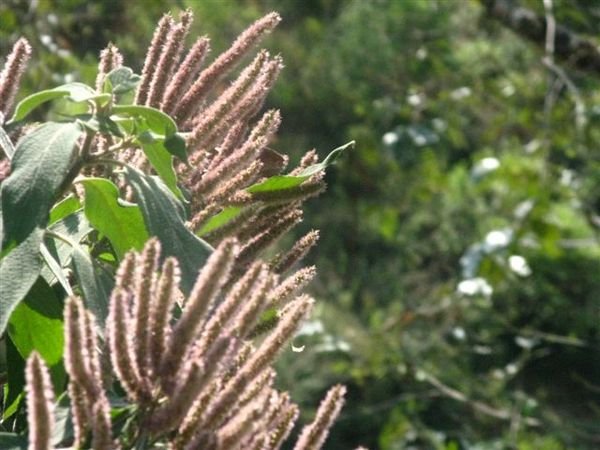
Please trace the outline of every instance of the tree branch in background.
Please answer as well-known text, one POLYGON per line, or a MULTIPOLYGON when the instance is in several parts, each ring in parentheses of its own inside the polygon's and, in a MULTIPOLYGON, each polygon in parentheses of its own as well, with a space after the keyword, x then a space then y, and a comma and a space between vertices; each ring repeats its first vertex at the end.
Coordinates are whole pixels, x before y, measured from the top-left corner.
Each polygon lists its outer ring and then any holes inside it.
MULTIPOLYGON (((518 34, 544 48, 546 44, 546 29, 547 25, 546 18, 529 9, 521 7, 513 0, 480 0, 490 17, 499 21, 518 34)), ((594 42, 581 37, 573 31, 556 23, 554 47, 554 55, 557 59, 567 62, 580 70, 600 75, 600 46, 594 42)))

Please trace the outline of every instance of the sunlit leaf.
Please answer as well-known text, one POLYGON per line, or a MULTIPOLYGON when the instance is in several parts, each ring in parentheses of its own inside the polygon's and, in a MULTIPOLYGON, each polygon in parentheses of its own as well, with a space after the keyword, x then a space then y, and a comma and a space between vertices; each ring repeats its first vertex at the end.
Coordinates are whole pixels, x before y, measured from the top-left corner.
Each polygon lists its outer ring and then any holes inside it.
POLYGON ((186 295, 190 291, 196 279, 199 270, 203 265, 212 250, 211 246, 187 229, 184 222, 183 207, 177 199, 159 179, 145 174, 131 167, 127 167, 125 173, 128 181, 134 190, 137 202, 141 209, 148 232, 152 236, 157 236, 161 243, 164 256, 173 256, 178 259, 182 270, 182 287, 186 295))
POLYGON ((9 160, 11 159, 15 151, 14 147, 4 128, 0 126, 0 148, 9 160))
POLYGON ((51 89, 38 92, 31 95, 19 102, 11 119, 10 122, 15 122, 23 119, 33 110, 42 104, 54 99, 65 97, 75 102, 81 102, 96 98, 100 95, 90 87, 82 83, 69 83, 64 85, 51 89))
POLYGON ((93 260, 85 249, 77 244, 73 246, 72 264, 75 275, 83 294, 84 301, 86 306, 94 315, 98 321, 99 325, 103 328, 108 314, 108 305, 110 296, 114 283, 112 276, 98 263, 93 260))
POLYGON ((165 136, 171 135, 177 131, 177 125, 171 117, 159 110, 151 107, 138 105, 115 105, 112 109, 113 114, 124 115, 136 118, 143 118, 148 127, 153 132, 165 136))
POLYGON ((355 142, 352 141, 331 151, 329 155, 320 163, 308 167, 304 169, 297 175, 280 175, 271 177, 264 181, 248 188, 247 192, 251 193, 268 192, 289 189, 300 185, 301 184, 313 175, 325 169, 336 161, 344 151, 354 146, 355 142))
POLYGON ((33 350, 37 351, 49 366, 53 366, 61 360, 63 353, 63 308, 62 303, 51 288, 42 278, 38 278, 36 282, 22 302, 17 306, 11 315, 8 325, 8 331, 12 342, 25 360, 33 350))
POLYGON ((82 132, 81 128, 75 123, 59 123, 49 122, 32 131, 20 140, 13 157, 11 167, 12 173, 2 184, 0 188, 2 205, 5 242, 12 240, 20 242, 26 238, 36 226, 44 227, 48 221, 49 212, 64 181, 73 163, 75 144, 82 132))
POLYGON ((118 96, 134 90, 139 82, 141 77, 133 72, 129 67, 122 66, 113 70, 106 75, 103 88, 103 92, 107 93, 111 93, 118 96))
POLYGON ((87 178, 80 181, 84 188, 85 192, 84 210, 87 218, 94 228, 98 230, 109 239, 120 260, 126 252, 132 249, 141 250, 148 237, 143 218, 138 206, 132 204, 126 205, 119 201, 119 191, 116 185, 108 180, 100 178, 87 178))
POLYGON ((42 267, 42 263, 40 255, 40 246, 43 235, 43 230, 37 227, 26 239, 14 248, 0 260, 0 335, 4 332, 7 323, 11 313, 22 299, 26 296, 30 289, 34 284, 40 273, 42 267))
POLYGON ((156 140, 148 140, 141 143, 142 150, 156 172, 167 186, 178 198, 183 199, 183 195, 177 184, 177 177, 173 165, 173 156, 165 149, 164 142, 156 140))
POLYGON ((214 230, 219 228, 235 218, 241 213, 242 209, 241 207, 232 206, 226 208, 222 211, 209 219, 200 229, 197 233, 199 236, 203 236, 214 230))
POLYGON ((69 195, 59 202, 51 209, 49 219, 49 225, 59 220, 76 211, 81 208, 81 204, 78 198, 73 195, 69 195))

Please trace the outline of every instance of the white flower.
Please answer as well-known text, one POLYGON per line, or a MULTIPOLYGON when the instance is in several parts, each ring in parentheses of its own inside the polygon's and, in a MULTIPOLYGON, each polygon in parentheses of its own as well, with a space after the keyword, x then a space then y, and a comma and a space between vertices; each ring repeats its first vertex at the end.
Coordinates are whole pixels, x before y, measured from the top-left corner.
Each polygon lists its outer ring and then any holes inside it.
POLYGON ((508 259, 508 263, 511 270, 518 275, 524 277, 531 275, 532 272, 525 258, 519 255, 511 255, 508 259))
POLYGON ((457 290, 460 294, 468 296, 482 295, 488 297, 492 295, 493 289, 489 283, 484 279, 480 277, 475 278, 467 279, 460 282, 457 287, 457 290))

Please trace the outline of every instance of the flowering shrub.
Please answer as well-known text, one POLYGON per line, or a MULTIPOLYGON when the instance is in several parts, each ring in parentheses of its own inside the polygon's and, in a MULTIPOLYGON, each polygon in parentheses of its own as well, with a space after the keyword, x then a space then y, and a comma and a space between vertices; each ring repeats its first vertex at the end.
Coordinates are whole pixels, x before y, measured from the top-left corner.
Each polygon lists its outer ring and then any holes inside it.
MULTIPOLYGON (((16 43, 0 77, 0 144, 4 154, 0 162, 1 204, 0 331, 4 336, 2 441, 15 446, 28 444, 30 449, 72 448, 276 449, 289 437, 299 412, 286 393, 275 390, 272 362, 313 307, 314 300, 300 292, 315 275, 314 267, 295 268, 318 239, 318 231, 311 231, 290 247, 273 256, 272 245, 302 219, 302 202, 324 191, 323 171, 351 144, 338 148, 320 163, 315 151, 308 152, 297 167, 283 175, 289 158, 269 148, 280 122, 280 112, 270 109, 258 117, 283 65, 280 57, 261 50, 230 84, 225 81, 257 43, 281 21, 276 13, 268 14, 245 30, 230 48, 205 67, 211 41, 201 36, 184 56, 184 44, 193 16, 188 10, 177 21, 165 14, 157 26, 140 77, 124 65, 118 49, 110 44, 101 54, 95 87, 75 82, 30 95, 14 107, 14 97, 32 51, 24 38, 16 43), (51 122, 31 123, 31 113, 46 102, 53 102, 51 122)), ((303 427, 295 449, 320 449, 343 403, 344 387, 334 386, 323 401, 312 424, 303 427)))

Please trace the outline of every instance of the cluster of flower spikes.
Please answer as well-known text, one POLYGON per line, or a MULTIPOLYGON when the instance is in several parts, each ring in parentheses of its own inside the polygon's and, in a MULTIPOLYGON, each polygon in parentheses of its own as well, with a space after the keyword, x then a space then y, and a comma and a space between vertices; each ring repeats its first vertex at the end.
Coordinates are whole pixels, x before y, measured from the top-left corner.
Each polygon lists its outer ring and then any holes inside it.
MULTIPOLYGON (((288 157, 268 148, 281 122, 279 110, 268 110, 260 115, 265 99, 283 67, 281 58, 262 49, 231 83, 227 78, 253 49, 262 37, 274 29, 281 19, 277 13, 271 13, 258 20, 242 33, 225 52, 204 68, 203 64, 210 49, 210 40, 204 36, 197 39, 187 54, 183 56, 184 41, 192 22, 192 13, 186 10, 178 23, 168 14, 159 21, 145 60, 134 103, 159 108, 174 118, 180 130, 185 133, 189 164, 177 164, 178 179, 190 195, 191 214, 188 226, 197 233, 211 217, 230 206, 240 207, 242 212, 226 224, 202 235, 213 246, 228 237, 237 237, 243 247, 237 265, 240 273, 257 256, 302 220, 301 203, 325 190, 322 172, 318 172, 299 186, 275 192, 247 192, 246 188, 264 178, 281 173, 288 165, 288 157)), ((115 46, 109 46, 101 55, 99 81, 103 75, 121 64, 122 58, 115 46)), ((151 170, 141 150, 122 152, 121 158, 143 170, 151 170)), ((318 240, 318 232, 311 231, 304 237, 292 253, 301 256, 318 240)), ((308 151, 290 175, 318 162, 316 152, 308 151)), ((295 261, 294 255, 281 256, 281 261, 273 263, 275 272, 282 273, 295 261)))
MULTIPOLYGON (((299 414, 288 395, 273 389, 274 372, 271 365, 278 351, 287 343, 315 301, 299 292, 316 275, 313 267, 303 268, 285 277, 319 239, 315 230, 300 238, 287 252, 280 253, 266 263, 258 259, 265 250, 302 219, 301 202, 325 190, 322 171, 300 185, 278 193, 249 193, 244 189, 263 178, 283 172, 288 158, 267 148, 280 123, 279 111, 269 110, 253 123, 283 66, 280 58, 262 50, 226 89, 219 89, 229 75, 264 35, 272 30, 281 19, 276 13, 267 14, 242 33, 229 49, 203 70, 203 63, 210 46, 207 37, 199 38, 183 58, 184 41, 192 21, 192 13, 186 10, 178 23, 168 14, 159 23, 146 57, 135 103, 161 109, 175 118, 180 130, 185 131, 190 164, 178 164, 179 180, 191 194, 192 217, 187 226, 197 232, 210 217, 229 206, 242 206, 242 215, 205 236, 217 248, 202 270, 189 297, 185 301, 178 287, 179 269, 177 260, 168 258, 160 265, 160 244, 151 238, 141 254, 129 253, 118 268, 116 286, 111 297, 104 342, 99 342, 96 320, 77 297, 68 299, 65 311, 66 363, 75 436, 74 449, 89 441, 93 449, 119 449, 119 440, 114 437, 106 391, 115 381, 103 358, 109 358, 114 374, 130 400, 139 406, 138 420, 148 442, 163 442, 173 449, 277 449, 288 436, 299 414), (251 343, 261 314, 269 308, 278 309, 276 325, 257 348, 251 343)), ((48 371, 38 355, 33 352, 26 366, 31 449, 50 449, 54 402, 48 371)), ((343 403, 345 387, 334 385, 322 402, 313 423, 304 427, 294 449, 320 449, 343 403)), ((20 77, 31 51, 25 41, 19 41, 9 58, 0 89, 5 89, 11 73, 20 77)), ((102 52, 96 88, 100 89, 106 74, 123 63, 118 49, 111 44, 102 52)), ((139 150, 131 149, 119 155, 121 159, 151 173, 151 168, 139 150)), ((315 151, 309 151, 291 175, 318 161, 315 151)), ((2 112, 8 113, 14 98, 14 91, 3 106, 2 112)), ((95 142, 100 152, 109 142, 102 137, 95 142)))

